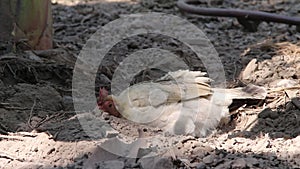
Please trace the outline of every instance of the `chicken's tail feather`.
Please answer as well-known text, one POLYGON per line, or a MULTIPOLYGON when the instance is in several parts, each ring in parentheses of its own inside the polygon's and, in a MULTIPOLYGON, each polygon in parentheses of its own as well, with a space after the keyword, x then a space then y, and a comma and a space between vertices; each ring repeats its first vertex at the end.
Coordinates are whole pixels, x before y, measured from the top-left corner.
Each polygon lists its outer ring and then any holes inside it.
POLYGON ((221 89, 217 88, 213 89, 214 93, 219 93, 223 94, 232 99, 254 99, 261 100, 266 98, 267 94, 267 90, 263 87, 258 86, 251 84, 245 87, 241 87, 232 89, 221 89))
POLYGON ((209 86, 208 84, 212 81, 210 78, 206 77, 205 78, 206 74, 205 72, 198 71, 182 70, 178 70, 180 71, 170 72, 161 78, 157 80, 160 81, 173 81, 177 83, 202 83, 209 86))

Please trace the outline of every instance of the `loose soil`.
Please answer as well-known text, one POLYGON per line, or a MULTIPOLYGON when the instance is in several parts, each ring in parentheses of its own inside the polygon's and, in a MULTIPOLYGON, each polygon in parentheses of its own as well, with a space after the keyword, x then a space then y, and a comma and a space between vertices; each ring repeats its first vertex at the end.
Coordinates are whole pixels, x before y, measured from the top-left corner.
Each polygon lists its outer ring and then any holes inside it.
MULTIPOLYGON (((300 42, 300 35, 295 26, 262 22, 256 32, 249 32, 242 27, 235 18, 199 16, 180 12, 174 0, 68 0, 52 0, 53 5, 54 33, 55 49, 43 51, 23 51, 18 48, 14 53, 5 48, 8 43, 0 43, 0 168, 7 168, 112 168, 200 168, 300 168, 300 42), (232 105, 231 120, 229 124, 219 128, 212 134, 205 138, 197 138, 190 136, 166 136, 159 128, 151 128, 111 116, 98 110, 96 105, 85 112, 75 112, 73 102, 86 102, 72 98, 72 81, 73 69, 78 55, 88 39, 102 26, 125 15, 139 12, 160 12, 176 15, 194 24, 204 32, 217 51, 224 67, 227 88, 256 84, 268 88, 267 98, 260 102, 240 102, 232 105), (138 158, 129 158, 138 153, 138 158)), ((120 61, 128 55, 141 49, 152 48, 166 49, 183 58, 191 70, 206 70, 201 61, 195 59, 195 54, 186 46, 177 40, 167 37, 151 34, 131 37, 115 45, 106 56, 103 64, 99 66, 98 74, 95 80, 96 88, 103 87, 109 88, 114 72, 120 61)), ((200 0, 205 7, 237 8, 264 11, 293 16, 300 16, 300 4, 297 0, 255 1, 227 1, 213 0, 209 3, 200 0)), ((154 69, 146 69, 138 73, 131 84, 160 77, 165 72, 154 69)), ((84 67, 80 70, 85 71, 84 67)))

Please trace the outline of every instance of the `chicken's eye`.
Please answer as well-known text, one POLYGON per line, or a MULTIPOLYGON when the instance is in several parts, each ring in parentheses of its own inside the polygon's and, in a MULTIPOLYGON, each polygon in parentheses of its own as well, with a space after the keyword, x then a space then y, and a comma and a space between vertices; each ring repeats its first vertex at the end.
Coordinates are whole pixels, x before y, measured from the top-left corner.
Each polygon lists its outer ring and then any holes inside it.
POLYGON ((112 106, 112 104, 109 104, 110 109, 112 106))

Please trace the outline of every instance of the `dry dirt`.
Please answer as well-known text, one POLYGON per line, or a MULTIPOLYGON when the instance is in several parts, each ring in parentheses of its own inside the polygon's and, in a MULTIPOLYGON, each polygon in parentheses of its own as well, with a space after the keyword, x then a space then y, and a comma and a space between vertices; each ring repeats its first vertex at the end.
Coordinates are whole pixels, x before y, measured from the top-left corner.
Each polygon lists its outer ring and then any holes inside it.
MULTIPOLYGON (((295 27, 283 24, 262 22, 256 32, 249 32, 239 25, 235 18, 209 17, 199 16, 182 13, 177 9, 174 0, 92 0, 53 0, 54 35, 55 49, 46 51, 26 51, 18 50, 11 54, 4 43, 0 45, 0 168, 7 168, 104 168, 196 168, 200 169, 217 168, 300 168, 300 43, 300 34, 295 27), (73 107, 72 88, 72 75, 77 56, 89 37, 102 26, 126 14, 149 11, 162 12, 179 16, 188 20, 203 30, 218 52, 224 66, 228 88, 246 85, 250 83, 266 87, 268 91, 268 97, 260 102, 237 102, 232 107, 231 122, 224 127, 218 129, 211 135, 205 138, 197 138, 190 136, 172 136, 164 135, 161 130, 131 123, 123 119, 119 119, 100 112, 92 107, 87 112, 75 112, 73 107), (129 158, 137 154, 139 159, 129 158), (117 155, 110 152, 119 152, 117 155)), ((152 34, 135 36, 116 44, 107 55, 104 64, 100 66, 95 84, 97 89, 101 86, 109 88, 111 79, 119 61, 132 52, 151 47, 170 50, 185 60, 191 70, 205 70, 201 62, 192 60, 196 55, 187 47, 175 39, 152 34)), ((286 15, 300 16, 300 4, 297 0, 255 1, 228 1, 212 0, 210 4, 203 0, 203 6, 213 6, 260 10, 286 15)), ((163 74, 159 70, 151 69, 138 74, 132 83, 155 78, 163 74)), ((85 100, 73 100, 81 103, 85 100)))

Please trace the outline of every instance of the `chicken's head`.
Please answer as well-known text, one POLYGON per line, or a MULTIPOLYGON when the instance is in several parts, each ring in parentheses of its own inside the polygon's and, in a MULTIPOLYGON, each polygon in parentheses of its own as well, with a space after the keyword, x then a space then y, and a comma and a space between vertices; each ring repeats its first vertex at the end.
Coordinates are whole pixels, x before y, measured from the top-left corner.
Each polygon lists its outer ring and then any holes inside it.
POLYGON ((121 117, 121 115, 118 111, 115 106, 111 95, 108 95, 108 91, 106 89, 102 88, 100 88, 99 93, 98 107, 105 112, 106 112, 112 115, 117 117, 121 117))

